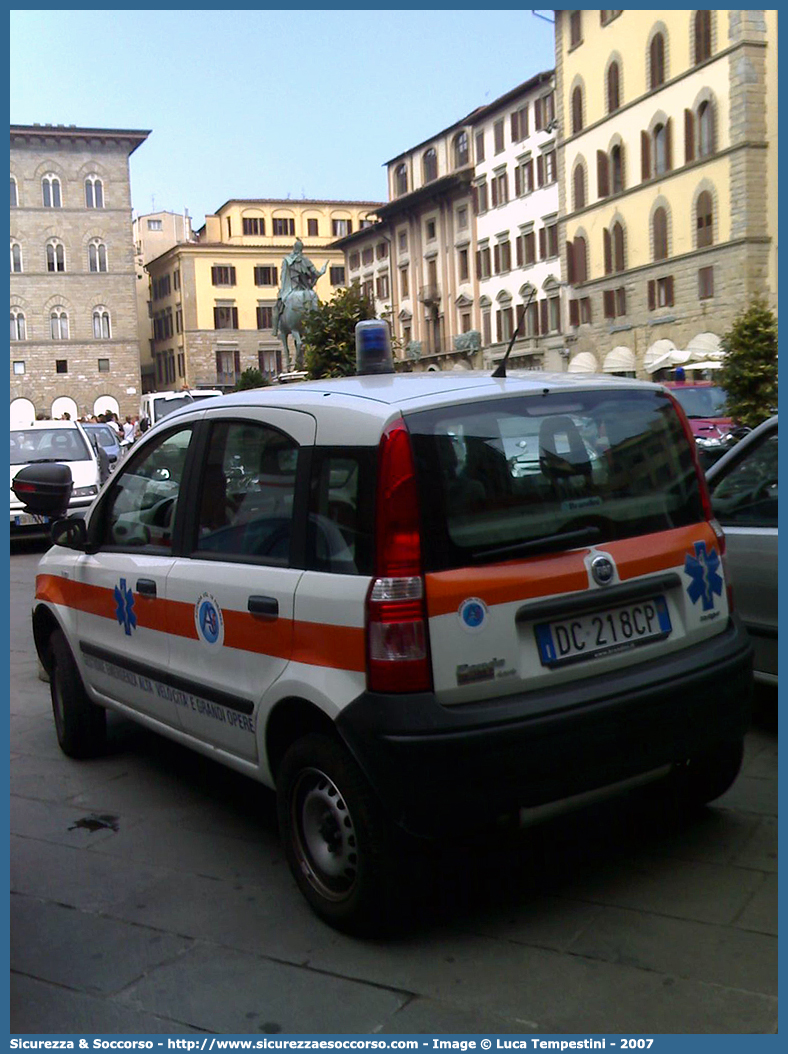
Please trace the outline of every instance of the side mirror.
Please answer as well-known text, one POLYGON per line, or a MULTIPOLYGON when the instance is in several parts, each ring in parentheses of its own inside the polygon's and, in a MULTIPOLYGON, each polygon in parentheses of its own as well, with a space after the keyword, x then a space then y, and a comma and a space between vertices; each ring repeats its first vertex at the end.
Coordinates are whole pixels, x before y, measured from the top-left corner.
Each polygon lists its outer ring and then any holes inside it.
POLYGON ((68 465, 60 463, 41 463, 30 465, 20 470, 11 482, 11 488, 16 496, 30 513, 55 518, 64 514, 68 507, 73 485, 71 470, 68 465))
POLYGON ((85 520, 76 516, 57 520, 52 526, 50 534, 53 544, 64 547, 81 551, 85 549, 87 537, 87 532, 85 520))

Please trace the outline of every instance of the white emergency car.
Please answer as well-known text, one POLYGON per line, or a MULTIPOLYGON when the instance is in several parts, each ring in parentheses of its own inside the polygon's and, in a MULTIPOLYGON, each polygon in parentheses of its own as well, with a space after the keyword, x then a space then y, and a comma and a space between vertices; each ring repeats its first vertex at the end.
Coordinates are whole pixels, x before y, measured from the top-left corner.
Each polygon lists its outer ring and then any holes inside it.
MULTIPOLYGON (((752 682, 752 648, 733 611, 721 530, 715 522, 687 420, 664 387, 623 379, 529 372, 504 378, 455 372, 364 376, 241 392, 171 413, 133 447, 83 522, 61 521, 38 571, 33 623, 37 651, 49 671, 58 743, 72 757, 96 754, 105 740, 105 708, 114 709, 276 789, 282 839, 295 880, 316 912, 338 928, 369 933, 394 918, 409 844, 516 816, 524 823, 550 805, 567 806, 650 779, 669 776, 691 802, 706 802, 725 791, 739 772, 752 682)), ((59 466, 42 466, 37 479, 57 491, 59 466)))

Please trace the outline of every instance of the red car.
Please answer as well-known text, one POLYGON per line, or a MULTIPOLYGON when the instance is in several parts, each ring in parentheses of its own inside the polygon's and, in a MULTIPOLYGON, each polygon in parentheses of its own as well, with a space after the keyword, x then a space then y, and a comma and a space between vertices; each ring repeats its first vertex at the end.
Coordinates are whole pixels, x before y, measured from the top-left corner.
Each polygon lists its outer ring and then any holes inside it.
POLYGON ((726 412, 725 405, 727 396, 725 390, 710 381, 669 381, 663 383, 678 400, 689 420, 704 470, 727 451, 729 444, 725 441, 734 426, 733 420, 726 412))

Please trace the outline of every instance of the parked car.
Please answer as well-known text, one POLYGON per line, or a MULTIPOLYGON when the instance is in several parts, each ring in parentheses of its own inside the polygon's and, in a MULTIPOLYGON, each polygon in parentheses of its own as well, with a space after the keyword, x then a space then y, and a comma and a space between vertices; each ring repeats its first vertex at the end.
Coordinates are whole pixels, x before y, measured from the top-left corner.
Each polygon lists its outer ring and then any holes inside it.
POLYGON ((67 507, 68 512, 86 512, 98 493, 100 482, 98 458, 79 422, 67 420, 36 421, 27 428, 10 428, 10 537, 48 533, 51 517, 30 512, 13 490, 14 481, 19 472, 27 466, 58 462, 68 465, 73 482, 67 507))
MULTIPOLYGON (((61 749, 76 758, 101 751, 106 706, 275 788, 281 834, 293 878, 316 913, 339 928, 368 934, 396 919, 413 841, 473 832, 506 817, 522 824, 650 780, 666 778, 693 804, 710 801, 729 787, 739 771, 752 689, 752 647, 730 604, 722 532, 715 520, 686 422, 664 387, 625 379, 531 373, 505 377, 437 372, 344 378, 244 391, 171 413, 136 443, 83 521, 61 521, 39 569, 32 624, 38 653, 50 676, 55 727, 61 749)), ((42 512, 56 505, 62 465, 27 469, 28 501, 42 512)))
POLYGON ((737 609, 754 643, 756 680, 777 684, 778 671, 778 417, 774 416, 749 433, 739 444, 709 469, 707 475, 714 511, 725 530, 727 545, 727 558, 736 593, 737 609))
POLYGON ((106 424, 98 423, 87 423, 82 426, 87 433, 95 435, 99 443, 106 452, 110 465, 111 470, 115 468, 121 456, 121 448, 119 436, 115 429, 106 424))
POLYGON ((724 389, 710 381, 668 381, 663 384, 670 390, 682 407, 689 420, 696 443, 702 467, 707 469, 730 449, 737 437, 732 434, 734 423, 726 410, 726 393, 724 389))

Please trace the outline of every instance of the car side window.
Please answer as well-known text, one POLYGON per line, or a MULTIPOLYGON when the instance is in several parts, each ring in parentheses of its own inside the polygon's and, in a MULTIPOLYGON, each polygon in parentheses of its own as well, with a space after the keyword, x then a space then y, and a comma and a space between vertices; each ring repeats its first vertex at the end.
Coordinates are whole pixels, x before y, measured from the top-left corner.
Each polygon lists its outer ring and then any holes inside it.
POLYGON ((197 531, 196 554, 215 554, 225 557, 251 558, 280 565, 289 564, 294 499, 299 446, 294 440, 277 429, 252 421, 230 421, 213 423, 202 469, 197 504, 197 531))
POLYGON ((109 546, 153 548, 169 552, 172 544, 172 531, 188 450, 192 435, 192 427, 186 427, 167 434, 132 454, 116 475, 102 514, 101 544, 109 546))
POLYGON ((778 527, 778 437, 775 431, 763 439, 761 443, 746 452, 712 487, 712 503, 715 512, 722 525, 758 527, 778 527))
POLYGON ((366 448, 317 448, 313 460, 309 514, 307 529, 307 564, 312 569, 334 573, 368 575, 373 572, 374 450, 366 448))

